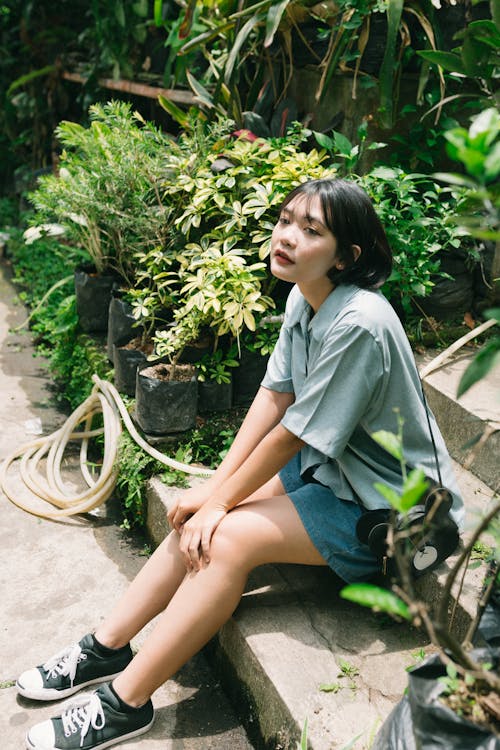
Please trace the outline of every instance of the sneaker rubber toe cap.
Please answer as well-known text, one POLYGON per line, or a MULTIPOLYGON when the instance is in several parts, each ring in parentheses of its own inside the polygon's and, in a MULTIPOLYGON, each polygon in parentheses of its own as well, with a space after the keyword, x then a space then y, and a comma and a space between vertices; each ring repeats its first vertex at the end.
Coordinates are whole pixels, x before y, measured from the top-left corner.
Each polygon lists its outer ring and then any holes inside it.
POLYGON ((16 684, 19 692, 27 697, 30 697, 30 693, 39 693, 43 688, 43 676, 37 668, 33 668, 22 673, 17 680, 16 684))
POLYGON ((29 731, 26 738, 26 747, 29 750, 56 750, 55 745, 55 734, 53 724, 51 720, 47 720, 32 727, 29 731))

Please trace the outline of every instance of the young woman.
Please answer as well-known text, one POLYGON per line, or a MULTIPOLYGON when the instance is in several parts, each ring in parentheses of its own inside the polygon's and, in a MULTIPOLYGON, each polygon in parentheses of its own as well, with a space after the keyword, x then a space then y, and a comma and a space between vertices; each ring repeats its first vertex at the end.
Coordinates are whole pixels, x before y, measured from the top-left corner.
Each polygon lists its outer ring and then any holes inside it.
MULTIPOLYGON (((385 233, 366 194, 354 184, 339 180, 317 180, 300 185, 284 201, 271 241, 271 273, 292 285, 280 336, 261 387, 226 458, 204 486, 185 492, 168 514, 173 530, 145 565, 120 602, 100 627, 44 664, 19 676, 18 691, 29 699, 52 700, 67 697, 89 684, 104 683, 95 691, 68 705, 59 717, 36 725, 26 736, 30 750, 96 750, 142 734, 153 724, 152 694, 216 633, 237 607, 251 569, 268 562, 328 565, 347 582, 369 579, 377 572, 377 562, 367 546, 357 540, 355 526, 363 511, 385 506, 382 497, 372 488, 376 480, 401 490, 400 465, 369 436, 379 429, 397 432, 397 410, 403 419, 406 460, 435 478, 436 468, 418 374, 410 347, 397 316, 378 289, 391 271, 392 259, 385 233), (164 612, 138 655, 132 658, 129 642, 150 619, 164 612)), ((443 440, 431 415, 444 485, 455 492, 452 513, 459 523, 464 512, 443 440)))

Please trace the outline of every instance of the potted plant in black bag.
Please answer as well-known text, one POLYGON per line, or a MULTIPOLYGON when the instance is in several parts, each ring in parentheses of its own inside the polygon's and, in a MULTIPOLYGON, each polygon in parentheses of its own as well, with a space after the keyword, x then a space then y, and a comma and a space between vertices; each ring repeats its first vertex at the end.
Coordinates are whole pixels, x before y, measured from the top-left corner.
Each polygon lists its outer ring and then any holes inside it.
POLYGON ((163 330, 157 331, 154 338, 155 344, 155 352, 144 365, 140 366, 137 371, 135 395, 136 403, 135 417, 140 427, 148 435, 166 435, 187 431, 195 426, 198 403, 198 389, 196 368, 193 364, 181 363, 181 356, 186 346, 196 340, 199 335, 202 319, 200 311, 194 308, 185 315, 182 310, 176 311, 174 325, 163 330))
POLYGON ((76 271, 75 282, 80 325, 86 331, 106 331, 109 305, 113 284, 133 286, 135 273, 135 253, 163 244, 169 228, 170 206, 163 201, 162 187, 172 169, 172 154, 177 148, 173 140, 149 123, 127 103, 114 101, 103 104, 93 104, 90 109, 90 125, 85 127, 73 122, 61 122, 55 132, 64 149, 59 159, 59 173, 41 176, 37 189, 29 196, 36 209, 34 221, 38 222, 57 220, 66 230, 68 238, 84 249, 88 255, 88 262, 76 271), (98 291, 93 295, 94 286, 98 291))
POLYGON ((225 353, 222 348, 217 348, 214 352, 207 354, 196 364, 198 375, 199 409, 200 413, 215 411, 224 411, 230 409, 232 405, 232 394, 233 388, 231 368, 238 367, 237 354, 237 348, 234 344, 225 353))

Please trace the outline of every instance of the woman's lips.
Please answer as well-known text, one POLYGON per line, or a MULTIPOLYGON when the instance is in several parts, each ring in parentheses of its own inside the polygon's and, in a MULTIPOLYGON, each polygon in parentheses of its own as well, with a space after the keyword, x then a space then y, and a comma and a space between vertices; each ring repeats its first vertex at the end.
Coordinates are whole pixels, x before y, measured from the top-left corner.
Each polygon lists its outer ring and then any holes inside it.
POLYGON ((284 251, 278 250, 274 252, 274 259, 278 264, 285 265, 290 265, 294 263, 294 262, 284 251))

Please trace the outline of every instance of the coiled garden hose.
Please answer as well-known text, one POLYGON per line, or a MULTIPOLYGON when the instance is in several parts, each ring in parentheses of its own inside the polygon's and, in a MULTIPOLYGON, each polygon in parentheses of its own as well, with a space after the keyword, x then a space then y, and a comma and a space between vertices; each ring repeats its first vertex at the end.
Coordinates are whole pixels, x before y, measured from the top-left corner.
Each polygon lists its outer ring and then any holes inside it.
POLYGON ((133 439, 141 448, 158 461, 174 469, 193 475, 208 475, 214 473, 209 469, 182 463, 163 454, 147 443, 137 431, 117 390, 112 384, 93 375, 94 386, 90 395, 70 416, 61 428, 47 436, 40 437, 14 450, 4 461, 0 470, 0 487, 11 502, 20 508, 39 517, 55 520, 77 514, 87 513, 102 504, 112 495, 117 479, 116 462, 119 438, 122 431, 122 422, 133 439), (80 472, 89 489, 77 491, 65 484, 61 474, 61 468, 68 442, 80 441, 80 472), (20 459, 20 476, 25 486, 33 495, 58 509, 50 510, 39 508, 19 498, 17 494, 7 486, 7 476, 9 468, 16 459, 20 459), (87 454, 89 439, 103 434, 104 452, 98 477, 93 477, 88 468, 87 454), (97 414, 103 414, 103 427, 91 430, 92 420, 97 414), (39 463, 46 457, 43 476, 39 470, 39 463))

